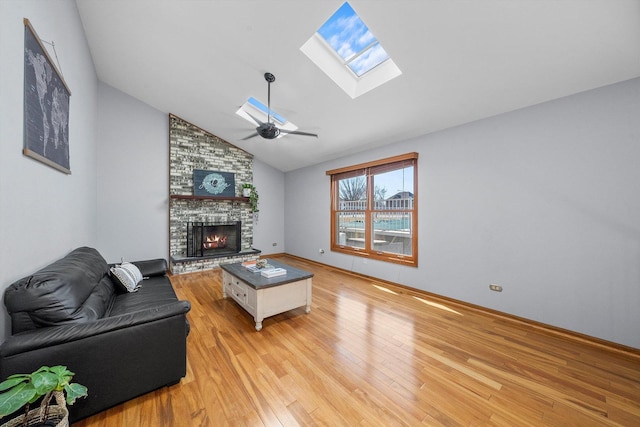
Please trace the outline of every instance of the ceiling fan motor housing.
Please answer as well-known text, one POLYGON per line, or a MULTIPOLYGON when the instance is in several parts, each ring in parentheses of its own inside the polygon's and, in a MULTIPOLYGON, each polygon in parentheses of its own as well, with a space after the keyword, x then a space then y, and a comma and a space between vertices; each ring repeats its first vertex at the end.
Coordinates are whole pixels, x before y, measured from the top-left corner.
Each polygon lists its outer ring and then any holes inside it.
POLYGON ((280 133, 280 130, 272 123, 264 123, 258 128, 258 132, 263 138, 268 139, 274 139, 278 137, 280 133))

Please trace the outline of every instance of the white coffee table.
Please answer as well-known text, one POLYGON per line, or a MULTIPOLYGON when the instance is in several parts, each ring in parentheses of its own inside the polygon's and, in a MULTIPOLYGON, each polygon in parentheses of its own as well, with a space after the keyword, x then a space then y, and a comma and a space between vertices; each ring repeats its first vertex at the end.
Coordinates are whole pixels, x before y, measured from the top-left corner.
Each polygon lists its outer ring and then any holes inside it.
POLYGON ((285 312, 305 305, 306 314, 311 311, 312 289, 312 281, 313 273, 298 269, 274 260, 268 260, 269 265, 287 270, 287 274, 270 278, 266 278, 258 272, 252 272, 240 263, 226 264, 221 265, 223 272, 223 279, 222 284, 223 298, 230 296, 242 307, 254 317, 256 330, 260 332, 264 318, 285 312))

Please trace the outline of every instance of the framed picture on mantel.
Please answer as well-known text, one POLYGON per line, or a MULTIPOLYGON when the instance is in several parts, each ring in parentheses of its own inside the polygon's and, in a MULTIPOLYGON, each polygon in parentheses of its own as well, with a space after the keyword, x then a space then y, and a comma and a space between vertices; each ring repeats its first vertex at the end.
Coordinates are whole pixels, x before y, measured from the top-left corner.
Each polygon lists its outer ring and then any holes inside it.
POLYGON ((206 170, 194 169, 193 174, 194 189, 193 191, 194 195, 201 196, 235 197, 235 178, 233 173, 206 170))
POLYGON ((24 62, 24 143, 23 154, 67 174, 71 174, 69 154, 69 103, 71 93, 64 80, 29 21, 25 17, 24 62))

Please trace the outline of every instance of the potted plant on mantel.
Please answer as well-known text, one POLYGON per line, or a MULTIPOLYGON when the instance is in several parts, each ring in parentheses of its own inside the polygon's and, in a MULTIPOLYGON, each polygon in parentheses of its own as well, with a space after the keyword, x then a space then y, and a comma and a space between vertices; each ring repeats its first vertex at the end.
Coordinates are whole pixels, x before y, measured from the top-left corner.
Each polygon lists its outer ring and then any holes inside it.
POLYGON ((243 197, 248 197, 250 206, 253 213, 258 212, 258 202, 259 196, 257 190, 253 184, 249 183, 243 183, 242 186, 242 191, 243 197))
POLYGON ((5 423, 0 427, 35 426, 50 426, 63 427, 69 425, 67 405, 72 405, 77 398, 87 396, 87 387, 76 383, 70 383, 74 373, 68 370, 66 366, 43 366, 31 374, 16 374, 10 376, 0 384, 0 413, 0 418, 10 415, 24 407, 26 413, 5 423), (44 396, 39 408, 31 410, 29 406, 44 396), (55 399, 56 404, 50 404, 51 398, 55 399))

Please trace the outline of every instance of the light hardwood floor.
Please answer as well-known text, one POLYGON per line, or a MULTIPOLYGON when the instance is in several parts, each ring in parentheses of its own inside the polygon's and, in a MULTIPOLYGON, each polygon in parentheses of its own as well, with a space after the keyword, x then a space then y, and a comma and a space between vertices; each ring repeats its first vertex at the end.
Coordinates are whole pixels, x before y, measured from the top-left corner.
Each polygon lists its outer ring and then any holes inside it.
POLYGON ((394 426, 398 425, 457 426, 495 425, 500 426, 640 426, 640 354, 574 339, 508 318, 483 313, 475 308, 402 287, 379 282, 292 257, 282 257, 278 260, 314 272, 312 313, 305 314, 304 307, 264 320, 264 330, 256 333, 254 320, 231 299, 222 299, 220 270, 171 277, 179 297, 191 301, 187 376, 177 385, 155 391, 73 425, 79 427, 118 426, 310 426, 394 426))

